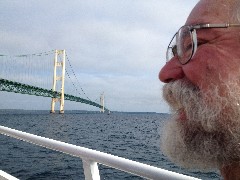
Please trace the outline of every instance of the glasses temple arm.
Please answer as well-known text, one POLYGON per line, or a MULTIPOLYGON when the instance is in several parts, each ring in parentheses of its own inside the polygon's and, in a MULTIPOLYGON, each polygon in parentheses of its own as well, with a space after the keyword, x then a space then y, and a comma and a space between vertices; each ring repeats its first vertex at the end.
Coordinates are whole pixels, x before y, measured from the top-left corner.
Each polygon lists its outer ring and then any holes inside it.
POLYGON ((191 28, 197 29, 208 28, 220 28, 235 27, 240 27, 240 24, 200 24, 199 25, 195 25, 191 28))

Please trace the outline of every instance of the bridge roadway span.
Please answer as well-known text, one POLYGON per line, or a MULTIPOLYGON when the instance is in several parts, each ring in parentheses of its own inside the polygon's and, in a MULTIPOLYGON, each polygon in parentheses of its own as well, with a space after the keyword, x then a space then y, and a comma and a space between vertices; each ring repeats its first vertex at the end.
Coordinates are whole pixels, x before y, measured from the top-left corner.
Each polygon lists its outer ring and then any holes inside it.
MULTIPOLYGON (((42 88, 29 85, 21 83, 8 80, 4 79, 0 79, 0 91, 14 92, 15 93, 25 94, 38 96, 56 98, 60 98, 61 94, 60 92, 50 90, 42 88)), ((89 100, 79 97, 68 94, 64 94, 64 99, 66 100, 78 102, 86 104, 100 108, 102 108, 103 107, 99 104, 89 100)), ((110 111, 109 110, 105 108, 106 111, 110 111)))

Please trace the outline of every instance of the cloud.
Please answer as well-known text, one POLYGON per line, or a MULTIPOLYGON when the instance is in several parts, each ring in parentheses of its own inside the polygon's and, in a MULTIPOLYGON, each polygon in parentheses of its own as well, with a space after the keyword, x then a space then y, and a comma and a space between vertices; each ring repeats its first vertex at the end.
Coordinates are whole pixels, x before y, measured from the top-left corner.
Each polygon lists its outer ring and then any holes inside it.
MULTIPOLYGON (((28 54, 56 49, 66 49, 68 58, 70 61, 79 80, 78 89, 83 88, 89 98, 94 100, 99 98, 100 94, 104 91, 106 95, 107 106, 111 109, 122 111, 147 111, 168 112, 168 106, 162 101, 160 92, 162 84, 157 78, 159 70, 165 63, 165 50, 172 36, 185 21, 192 7, 196 4, 197 0, 188 0, 183 2, 176 0, 163 1, 151 0, 128 0, 114 1, 110 0, 68 1, 56 1, 39 0, 33 1, 24 0, 22 1, 12 1, 0 2, 0 10, 1 14, 0 21, 1 30, 0 35, 1 40, 0 43, 1 54, 8 54, 12 55, 21 54, 28 54)), ((35 81, 41 77, 27 77, 29 82, 35 81)), ((75 77, 71 74, 71 77, 76 84, 75 77)), ((67 102, 69 107, 76 107, 67 102)), ((66 83, 71 86, 66 77, 66 83)), ((44 103, 42 109, 47 108, 44 103)), ((39 76, 41 71, 36 70, 39 76)), ((50 56, 49 61, 54 60, 50 56)), ((45 80, 41 78, 41 83, 45 80)))

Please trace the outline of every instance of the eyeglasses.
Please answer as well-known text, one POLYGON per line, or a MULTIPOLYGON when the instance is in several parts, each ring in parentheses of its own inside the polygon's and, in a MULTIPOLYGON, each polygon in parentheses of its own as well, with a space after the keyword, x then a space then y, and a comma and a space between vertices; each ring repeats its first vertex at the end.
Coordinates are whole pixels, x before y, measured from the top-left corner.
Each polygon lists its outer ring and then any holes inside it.
POLYGON ((170 42, 167 49, 166 56, 166 62, 170 61, 173 57, 177 56, 179 62, 183 65, 188 63, 194 55, 196 53, 198 44, 197 39, 197 35, 196 30, 199 29, 218 28, 238 27, 240 27, 240 24, 197 24, 199 25, 188 26, 186 25, 181 27, 173 37, 170 42))

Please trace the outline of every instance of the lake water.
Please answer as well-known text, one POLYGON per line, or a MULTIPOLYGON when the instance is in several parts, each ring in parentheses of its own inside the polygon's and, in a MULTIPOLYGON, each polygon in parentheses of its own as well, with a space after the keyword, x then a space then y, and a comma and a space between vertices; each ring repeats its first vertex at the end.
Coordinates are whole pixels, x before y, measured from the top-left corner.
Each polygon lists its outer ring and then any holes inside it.
MULTIPOLYGON (((160 139, 159 132, 168 114, 142 113, 112 113, 111 115, 91 113, 87 113, 74 111, 63 114, 50 114, 46 111, 0 111, 0 125, 12 128, 34 134, 93 149, 133 160, 161 168, 203 179, 220 179, 219 172, 214 172, 202 173, 196 170, 190 171, 179 167, 170 161, 161 153, 159 145, 160 139)), ((0 169, 7 172, 20 179, 74 179, 84 179, 84 176, 81 159, 65 154, 46 149, 35 145, 23 142, 0 134, 0 147, 1 151, 0 156, 0 169)), ((143 179, 102 165, 99 165, 101 179, 111 180, 130 179, 128 180, 143 179)))

